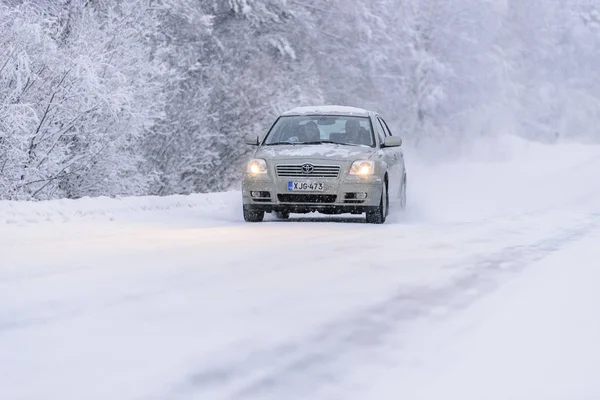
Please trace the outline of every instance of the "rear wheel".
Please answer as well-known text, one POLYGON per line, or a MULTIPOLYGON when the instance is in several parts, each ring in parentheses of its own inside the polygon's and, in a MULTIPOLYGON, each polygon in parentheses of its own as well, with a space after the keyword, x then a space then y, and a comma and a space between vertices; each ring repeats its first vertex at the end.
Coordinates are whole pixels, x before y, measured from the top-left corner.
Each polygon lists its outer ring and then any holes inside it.
POLYGON ((244 208, 243 210, 244 220, 247 222, 262 222, 264 218, 264 211, 253 210, 244 208))
POLYGON ((401 190, 400 199, 400 207, 402 210, 406 209, 407 201, 407 179, 406 175, 404 175, 403 182, 401 190))
POLYGON ((383 185, 381 198, 379 206, 373 211, 366 212, 366 222, 374 224, 382 224, 385 222, 389 212, 389 197, 387 187, 387 182, 383 185))
POLYGON ((285 220, 289 219, 290 215, 289 211, 277 211, 276 214, 276 216, 278 219, 285 220))

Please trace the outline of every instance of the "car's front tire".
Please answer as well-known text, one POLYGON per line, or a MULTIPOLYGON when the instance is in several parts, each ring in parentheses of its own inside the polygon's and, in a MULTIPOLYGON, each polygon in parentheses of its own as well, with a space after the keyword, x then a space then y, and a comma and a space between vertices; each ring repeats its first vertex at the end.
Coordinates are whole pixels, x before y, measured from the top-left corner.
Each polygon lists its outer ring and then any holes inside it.
POLYGON ((375 210, 366 212, 366 222, 373 224, 381 224, 385 223, 387 217, 389 212, 389 197, 387 185, 387 181, 383 186, 382 191, 380 203, 378 207, 375 210))
POLYGON ((277 211, 275 214, 278 219, 285 220, 289 219, 290 215, 290 212, 288 211, 277 211))
POLYGON ((265 212, 263 211, 254 210, 246 208, 244 208, 243 211, 244 220, 247 222, 261 222, 263 221, 265 212))

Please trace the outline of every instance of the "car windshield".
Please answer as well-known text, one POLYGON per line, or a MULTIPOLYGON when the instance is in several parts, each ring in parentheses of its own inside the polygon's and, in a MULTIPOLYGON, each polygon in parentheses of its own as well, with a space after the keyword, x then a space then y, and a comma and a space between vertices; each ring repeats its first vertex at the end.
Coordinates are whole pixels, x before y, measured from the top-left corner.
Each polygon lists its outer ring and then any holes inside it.
POLYGON ((374 147, 375 145, 370 119, 367 117, 324 115, 286 116, 280 117, 270 131, 265 140, 264 144, 268 146, 273 145, 285 145, 334 143, 343 145, 364 146, 374 147))

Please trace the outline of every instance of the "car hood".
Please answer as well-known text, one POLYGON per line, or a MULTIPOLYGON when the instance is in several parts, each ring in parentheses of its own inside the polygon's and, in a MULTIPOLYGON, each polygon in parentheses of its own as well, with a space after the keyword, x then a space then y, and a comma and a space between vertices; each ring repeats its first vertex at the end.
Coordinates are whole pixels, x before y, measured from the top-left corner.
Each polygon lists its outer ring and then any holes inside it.
POLYGON ((338 161, 346 161, 359 158, 370 158, 375 149, 370 147, 341 145, 335 144, 321 144, 317 145, 293 145, 265 146, 260 148, 254 156, 258 158, 275 159, 300 159, 313 158, 328 159, 338 161))

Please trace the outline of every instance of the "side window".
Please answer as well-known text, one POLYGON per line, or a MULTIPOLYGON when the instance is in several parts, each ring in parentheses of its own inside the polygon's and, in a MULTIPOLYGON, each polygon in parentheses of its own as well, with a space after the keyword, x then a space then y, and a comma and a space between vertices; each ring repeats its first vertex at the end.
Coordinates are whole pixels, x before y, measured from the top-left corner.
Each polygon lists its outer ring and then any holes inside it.
POLYGON ((377 117, 377 119, 381 125, 381 127, 385 133, 385 136, 392 136, 392 134, 389 129, 383 118, 379 117, 377 117))
POLYGON ((385 133, 380 123, 373 123, 375 130, 376 133, 379 138, 379 142, 381 145, 384 141, 385 135, 385 133))
POLYGON ((383 127, 385 132, 386 132, 386 136, 393 136, 390 129, 389 128, 387 124, 383 119, 384 118, 379 117, 380 123, 381 123, 383 127))

